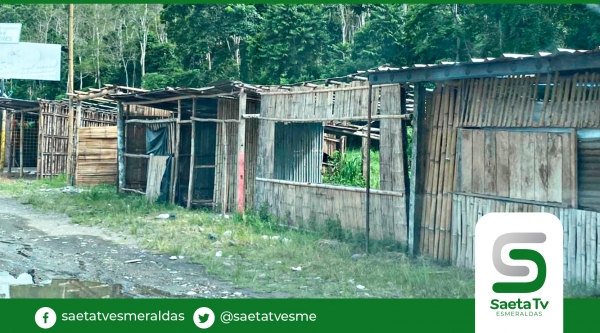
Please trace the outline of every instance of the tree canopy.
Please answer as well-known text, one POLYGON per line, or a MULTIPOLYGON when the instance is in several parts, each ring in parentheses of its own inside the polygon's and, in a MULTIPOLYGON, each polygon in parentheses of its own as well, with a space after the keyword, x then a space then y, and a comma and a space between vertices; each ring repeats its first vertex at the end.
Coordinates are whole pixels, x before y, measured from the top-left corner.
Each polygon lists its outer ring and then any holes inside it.
MULTIPOLYGON (((580 49, 591 49, 600 47, 600 9, 589 5, 452 5, 446 4, 318 5, 314 4, 266 5, 231 4, 163 5, 125 4, 105 5, 75 5, 74 65, 76 90, 101 86, 108 83, 153 89, 167 86, 199 87, 216 80, 231 79, 260 84, 283 84, 339 76, 384 64, 398 66, 445 61, 462 61, 479 57, 496 57, 503 53, 534 53, 560 47, 580 49)), ((14 5, 0 4, 0 22, 19 22, 23 24, 21 41, 60 44, 65 46, 63 54, 63 81, 53 82, 9 80, 6 88, 14 98, 57 98, 65 96, 67 71, 68 5, 14 5)))

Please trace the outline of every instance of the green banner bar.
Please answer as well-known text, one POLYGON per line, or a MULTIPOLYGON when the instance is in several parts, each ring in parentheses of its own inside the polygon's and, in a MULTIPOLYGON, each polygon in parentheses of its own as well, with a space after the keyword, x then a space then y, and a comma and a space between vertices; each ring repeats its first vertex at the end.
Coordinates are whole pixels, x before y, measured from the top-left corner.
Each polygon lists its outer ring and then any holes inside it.
MULTIPOLYGON (((343 300, 322 299, 249 300, 159 299, 146 300, 142 299, 79 299, 75 300, 55 299, 11 299, 2 302, 1 322, 3 331, 35 332, 41 330, 36 321, 52 320, 52 316, 46 309, 36 314, 40 308, 50 308, 56 313, 56 323, 47 330, 58 332, 119 332, 133 330, 148 332, 165 332, 170 329, 179 332, 196 332, 201 330, 194 321, 196 309, 206 307, 214 312, 214 323, 207 329, 211 332, 227 332, 243 330, 259 330, 263 332, 339 332, 377 331, 436 332, 475 332, 474 299, 455 299, 343 300)), ((579 332, 595 325, 600 308, 600 299, 565 299, 564 320, 565 332, 579 332)), ((201 323, 211 322, 211 314, 197 315, 201 323)))

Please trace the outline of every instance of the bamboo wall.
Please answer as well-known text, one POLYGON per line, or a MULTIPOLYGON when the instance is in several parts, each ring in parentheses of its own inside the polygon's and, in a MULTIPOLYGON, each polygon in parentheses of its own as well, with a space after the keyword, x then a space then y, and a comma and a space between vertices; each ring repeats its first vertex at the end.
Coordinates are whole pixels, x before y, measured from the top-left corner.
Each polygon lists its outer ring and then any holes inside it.
POLYGON ((600 213, 567 208, 561 208, 530 204, 503 201, 476 197, 466 195, 453 194, 452 256, 452 263, 459 267, 474 268, 474 244, 475 226, 478 220, 484 215, 491 212, 548 212, 559 218, 563 226, 564 235, 563 242, 564 278, 566 282, 583 283, 591 286, 600 283, 600 265, 598 261, 600 257, 598 244, 600 231, 600 213))
MULTIPOLYGON (((600 74, 580 73, 569 77, 555 73, 546 77, 532 76, 511 76, 507 78, 481 78, 439 83, 430 98, 426 100, 424 139, 427 150, 419 155, 425 159, 425 170, 422 188, 417 189, 417 195, 423 195, 423 202, 419 218, 420 228, 420 252, 437 259, 451 260, 450 233, 452 223, 451 218, 453 213, 451 193, 458 189, 458 179, 456 151, 458 129, 463 127, 496 128, 518 127, 575 129, 600 127, 600 74)), ((533 160, 521 155, 521 163, 535 163, 535 144, 528 139, 524 141, 509 141, 509 146, 527 143, 530 149, 524 148, 533 160)), ((471 148, 485 158, 486 140, 485 136, 474 139, 471 148)), ((572 188, 573 183, 569 184, 569 177, 564 176, 562 202, 570 201, 565 187, 572 188)), ((509 196, 511 183, 505 179, 495 180, 503 194, 507 190, 501 186, 508 184, 509 196)), ((570 169, 563 162, 560 173, 573 172, 578 167, 572 165, 570 169)), ((562 150, 563 159, 574 161, 568 154, 574 150, 562 150)), ((549 200, 543 191, 539 191, 538 200, 549 200)), ((491 136, 486 139, 490 154, 493 139, 491 136)), ((491 165, 488 161, 488 173, 491 179, 491 165)), ((537 181, 534 177, 532 185, 534 192, 537 181)), ((542 186, 546 175, 538 180, 542 186)), ((558 176, 558 170, 554 170, 553 175, 558 176)), ((484 182, 483 191, 488 184, 484 182)), ((558 196, 554 191, 551 196, 558 196)))
MULTIPOLYGON (((314 225, 324 226, 330 220, 339 220, 342 229, 351 232, 356 235, 364 235, 365 231, 366 199, 365 189, 326 185, 294 182, 256 178, 257 192, 256 202, 267 205, 269 214, 282 218, 288 226, 307 229, 314 225)), ((372 190, 370 196, 370 238, 377 240, 387 240, 406 245, 407 235, 405 196, 401 193, 372 190), (394 209, 395 206, 403 209, 394 209)))
MULTIPOLYGON (((215 152, 214 157, 206 156, 202 159, 212 159, 214 164, 214 180, 212 200, 220 212, 224 206, 225 211, 231 211, 237 206, 238 162, 238 123, 232 122, 216 124, 214 138, 210 140, 215 144, 215 152)), ((245 132, 244 185, 244 197, 247 208, 252 206, 254 189, 254 178, 256 177, 257 163, 258 131, 258 119, 246 120, 245 132)), ((239 100, 219 99, 217 106, 217 119, 239 119, 239 100)), ((246 114, 256 114, 259 110, 259 103, 248 100, 246 104, 246 114)), ((198 122, 197 126, 211 127, 215 125, 198 122)), ((197 160, 196 165, 203 165, 198 163, 205 163, 197 160)), ((210 148, 204 147, 202 151, 206 151, 210 148)), ((203 142, 196 145, 203 147, 203 142)))
MULTIPOLYGON (((336 120, 347 117, 362 117, 367 118, 368 106, 368 85, 366 82, 356 81, 346 86, 339 88, 327 88, 315 89, 305 88, 286 92, 264 93, 261 97, 261 116, 269 118, 298 119, 321 119, 336 120)), ((379 97, 381 93, 381 89, 385 87, 397 87, 397 85, 373 86, 372 113, 377 115, 379 108, 379 97)))
POLYGON ((67 103, 56 101, 51 101, 47 102, 40 102, 40 119, 39 130, 40 134, 37 173, 40 178, 51 178, 67 172, 68 138, 69 140, 69 108, 67 103))
POLYGON ((572 205, 577 194, 575 158, 577 153, 575 140, 577 140, 575 133, 519 132, 512 131, 459 129, 459 143, 458 190, 462 192, 534 201, 561 203, 572 205))
MULTIPOLYGON (((67 161, 69 153, 69 106, 67 101, 40 101, 39 141, 38 146, 38 161, 37 172, 39 177, 44 178, 50 178, 62 174, 67 173, 67 161)), ((79 108, 74 106, 73 125, 73 151, 72 158, 75 163, 76 159, 75 153, 77 144, 77 131, 79 127, 92 127, 115 126, 117 118, 117 112, 108 112, 88 106, 83 106, 79 108), (78 110, 82 113, 77 115, 78 110)), ((72 164, 76 169, 76 163, 72 164)))
POLYGON ((459 119, 461 126, 502 127, 572 127, 583 128, 600 126, 600 74, 592 73, 577 73, 572 76, 562 77, 558 72, 543 78, 538 75, 534 76, 512 76, 508 78, 489 78, 462 80, 458 83, 461 94, 461 102, 464 106, 459 119))
POLYGON ((116 184, 117 180, 117 126, 105 126, 103 127, 80 127, 78 133, 78 143, 76 155, 77 161, 75 180, 77 186, 90 186, 102 184, 116 184))

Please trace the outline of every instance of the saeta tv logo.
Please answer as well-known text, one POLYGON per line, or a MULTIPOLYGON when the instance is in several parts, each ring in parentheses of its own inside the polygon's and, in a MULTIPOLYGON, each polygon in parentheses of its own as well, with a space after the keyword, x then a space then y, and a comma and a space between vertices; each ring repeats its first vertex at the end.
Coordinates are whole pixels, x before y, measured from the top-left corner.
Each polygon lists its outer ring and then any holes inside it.
POLYGON ((477 222, 475 237, 476 332, 500 332, 508 329, 515 333, 541 330, 545 328, 553 332, 562 332, 563 322, 563 233, 561 223, 555 216, 547 213, 492 213, 484 216, 477 222))
MULTIPOLYGON (((546 277, 546 263, 543 256, 537 251, 530 249, 514 249, 509 252, 509 257, 513 260, 528 260, 533 262, 537 268, 537 276, 532 282, 498 282, 493 285, 493 291, 497 293, 530 293, 540 290, 544 284, 546 277)), ((527 277, 530 273, 530 269, 526 266, 509 266, 502 261, 501 252, 504 246, 517 243, 522 244, 532 243, 533 244, 544 243, 547 236, 543 233, 507 233, 497 238, 493 248, 493 263, 497 271, 503 275, 511 277, 527 277)))

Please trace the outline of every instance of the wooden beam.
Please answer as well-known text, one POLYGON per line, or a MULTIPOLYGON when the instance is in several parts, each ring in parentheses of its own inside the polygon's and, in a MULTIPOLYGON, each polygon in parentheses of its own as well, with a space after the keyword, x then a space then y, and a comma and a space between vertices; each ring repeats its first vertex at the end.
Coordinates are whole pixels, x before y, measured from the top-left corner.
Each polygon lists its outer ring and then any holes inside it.
MULTIPOLYGON (((256 179, 257 181, 288 185, 295 185, 302 186, 335 190, 362 193, 366 193, 366 188, 353 187, 347 186, 336 185, 322 184, 309 183, 303 182, 298 182, 257 177, 256 179)), ((397 191, 386 191, 382 190, 370 189, 371 193, 374 194, 399 197, 403 197, 406 195, 404 193, 397 191)))
POLYGON ((149 159, 150 157, 150 155, 142 154, 137 154, 123 153, 124 157, 135 158, 140 158, 149 159))
MULTIPOLYGON (((194 185, 195 163, 195 143, 196 125, 193 120, 191 123, 191 135, 190 164, 188 188, 187 201, 186 209, 191 209, 192 206, 194 185)), ((192 99, 192 119, 196 114, 196 99, 192 99)))
POLYGON ((179 154, 180 132, 180 126, 179 122, 181 121, 182 111, 181 104, 181 100, 178 100, 178 104, 177 121, 175 127, 175 146, 174 157, 172 165, 172 175, 171 180, 172 178, 171 191, 171 198, 170 200, 171 204, 175 204, 175 198, 177 194, 177 185, 179 173, 179 164, 178 166, 179 158, 179 154))
POLYGON ((122 103, 118 102, 118 107, 117 130, 117 143, 118 177, 118 191, 123 193, 125 185, 125 171, 124 164, 125 142, 124 138, 125 126, 122 109, 122 103))
POLYGON ((82 125, 82 107, 81 103, 78 103, 77 107, 77 111, 76 117, 77 117, 75 130, 76 128, 74 147, 74 163, 73 165, 74 181, 71 181, 71 185, 73 185, 77 184, 77 162, 79 154, 79 148, 78 150, 79 140, 79 132, 82 125))
POLYGON ((8 143, 7 145, 7 149, 8 157, 6 157, 7 161, 7 170, 9 174, 12 173, 13 157, 13 148, 14 144, 13 139, 13 130, 14 114, 10 114, 8 121, 7 133, 6 134, 8 143))
POLYGON ((125 123, 131 123, 150 124, 155 124, 166 123, 177 122, 178 120, 174 118, 169 118, 165 119, 154 119, 150 120, 144 119, 130 119, 125 121, 125 123))
POLYGON ((7 114, 6 110, 2 110, 2 120, 1 124, 2 126, 0 129, 0 170, 3 170, 5 165, 6 137, 7 118, 7 114))
POLYGON ((415 84, 415 107, 413 112, 412 137, 411 171, 409 199, 408 232, 408 244, 409 250, 412 255, 416 255, 419 248, 419 241, 420 219, 415 215, 422 210, 419 210, 421 199, 419 195, 422 188, 422 180, 424 173, 422 166, 425 155, 423 143, 425 127, 425 86, 422 84, 415 84), (419 155, 419 152, 423 152, 423 156, 419 155))
POLYGON ((578 145, 577 130, 573 127, 570 132, 571 148, 571 152, 572 156, 571 161, 571 167, 572 177, 571 182, 572 190, 571 188, 572 194, 572 201, 571 206, 572 204, 573 209, 578 209, 579 204, 578 201, 578 151, 577 147, 578 145))
POLYGON ((245 130, 245 121, 243 121, 243 116, 246 112, 247 96, 245 91, 242 87, 239 94, 239 122, 238 127, 237 150, 238 163, 237 168, 237 210, 243 217, 245 208, 244 196, 245 192, 245 137, 246 139, 245 130))
POLYGON ((72 172, 72 160, 74 140, 74 114, 73 99, 69 99, 68 110, 68 138, 67 147, 68 145, 67 154, 67 171, 66 169, 67 177, 67 183, 70 183, 72 172))
POLYGON ((371 174, 370 167, 371 158, 370 160, 371 136, 372 109, 372 86, 370 83, 369 85, 367 105, 368 110, 367 113, 368 117, 367 130, 367 145, 366 149, 367 153, 366 166, 366 216, 366 224, 365 228, 366 234, 366 253, 369 254, 370 234, 370 190, 371 192, 370 183, 370 178, 371 174))
MULTIPOLYGON (((319 122, 342 121, 366 121, 369 117, 361 116, 348 117, 326 118, 306 118, 300 119, 294 118, 290 119, 284 118, 275 118, 265 117, 253 115, 247 115, 243 117, 250 120, 250 118, 276 122, 297 123, 308 123, 319 122)), ((393 119, 412 120, 412 114, 395 115, 371 115, 371 121, 385 119, 393 119)))
POLYGON ((24 148, 23 150, 24 140, 24 113, 21 113, 20 118, 20 131, 19 142, 20 140, 19 147, 19 178, 23 178, 24 171, 23 166, 23 154, 24 148))
POLYGON ((241 121, 237 119, 213 119, 199 118, 193 117, 190 119, 196 122, 205 122, 224 123, 237 123, 241 121))
MULTIPOLYGON (((202 99, 206 99, 222 97, 231 95, 231 93, 219 93, 221 94, 205 95, 183 95, 172 97, 160 99, 153 100, 133 101, 129 101, 125 104, 132 105, 146 105, 151 104, 149 105, 167 102, 172 102, 176 101, 180 102, 182 100, 198 98, 202 99)), ((136 98, 142 98, 142 96, 136 96, 136 98)))
POLYGON ((221 130, 222 138, 222 150, 223 154, 222 179, 222 206, 221 208, 223 216, 227 210, 227 180, 228 161, 227 136, 227 127, 225 122, 221 123, 222 131, 221 130))

